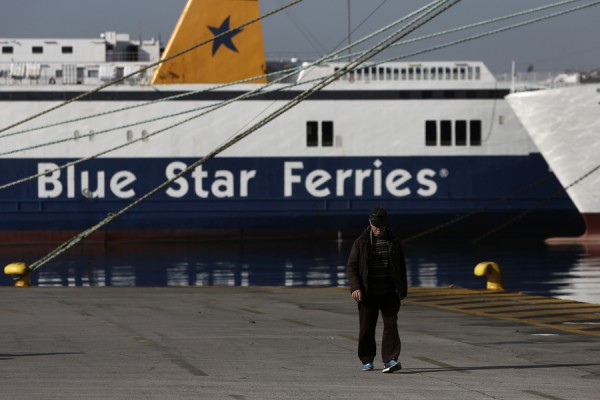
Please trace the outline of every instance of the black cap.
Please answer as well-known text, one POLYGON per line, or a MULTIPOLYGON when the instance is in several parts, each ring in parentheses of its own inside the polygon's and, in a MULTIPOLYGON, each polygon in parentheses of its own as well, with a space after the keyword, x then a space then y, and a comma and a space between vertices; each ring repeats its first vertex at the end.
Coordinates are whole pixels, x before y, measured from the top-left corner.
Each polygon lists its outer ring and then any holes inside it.
POLYGON ((371 210, 371 212, 369 216, 369 219, 372 225, 378 227, 385 227, 387 222, 387 214, 386 210, 381 207, 377 206, 371 210))

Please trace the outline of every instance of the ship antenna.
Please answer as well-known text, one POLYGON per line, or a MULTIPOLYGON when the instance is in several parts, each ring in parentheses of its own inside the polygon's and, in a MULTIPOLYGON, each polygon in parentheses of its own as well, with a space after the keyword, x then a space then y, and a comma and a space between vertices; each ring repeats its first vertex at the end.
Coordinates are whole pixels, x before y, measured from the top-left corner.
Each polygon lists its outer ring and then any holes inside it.
POLYGON ((352 35, 351 28, 351 0, 347 0, 347 37, 348 57, 348 61, 351 61, 351 54, 352 56, 351 47, 351 33, 352 35))

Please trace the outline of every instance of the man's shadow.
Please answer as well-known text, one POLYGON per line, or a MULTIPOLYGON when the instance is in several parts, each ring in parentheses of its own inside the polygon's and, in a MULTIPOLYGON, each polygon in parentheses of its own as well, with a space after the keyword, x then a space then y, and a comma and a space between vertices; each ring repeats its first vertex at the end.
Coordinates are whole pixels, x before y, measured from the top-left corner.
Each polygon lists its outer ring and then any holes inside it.
POLYGON ((12 360, 16 358, 23 357, 30 357, 45 356, 68 355, 76 355, 85 354, 82 352, 56 352, 52 353, 10 353, 6 354, 4 353, 0 353, 0 361, 8 360, 12 360))
POLYGON ((595 366, 600 366, 600 363, 582 363, 580 364, 546 364, 524 365, 508 365, 465 367, 443 367, 421 368, 408 368, 398 372, 405 374, 422 374, 427 373, 450 372, 454 371, 468 373, 471 371, 492 370, 521 369, 537 369, 560 368, 595 366))

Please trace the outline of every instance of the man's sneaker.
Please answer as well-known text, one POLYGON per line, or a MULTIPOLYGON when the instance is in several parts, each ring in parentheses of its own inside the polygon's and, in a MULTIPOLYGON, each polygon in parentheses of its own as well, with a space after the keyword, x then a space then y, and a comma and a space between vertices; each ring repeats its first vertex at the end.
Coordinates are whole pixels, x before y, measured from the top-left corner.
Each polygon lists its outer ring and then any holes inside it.
POLYGON ((393 372, 401 369, 402 368, 401 363, 398 362, 394 360, 391 360, 384 364, 384 367, 382 371, 384 373, 393 373, 393 372))
POLYGON ((362 368, 363 371, 370 371, 374 369, 374 367, 372 363, 367 363, 363 365, 362 368))

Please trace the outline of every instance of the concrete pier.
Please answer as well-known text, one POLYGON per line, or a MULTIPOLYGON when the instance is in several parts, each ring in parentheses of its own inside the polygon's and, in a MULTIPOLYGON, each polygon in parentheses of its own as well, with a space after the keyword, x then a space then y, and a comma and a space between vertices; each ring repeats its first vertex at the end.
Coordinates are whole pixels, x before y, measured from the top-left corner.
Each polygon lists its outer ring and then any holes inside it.
MULTIPOLYGON (((356 354, 358 322, 356 306, 347 289, 323 289, 268 287, 137 288, 23 288, 1 287, 0 364, 2 375, 0 399, 278 399, 492 399, 597 399, 600 391, 600 337, 562 329, 517 317, 494 317, 492 310, 485 314, 473 312, 482 302, 494 299, 474 295, 469 308, 469 292, 454 300, 452 295, 412 289, 400 312, 403 370, 392 374, 381 374, 381 359, 376 360, 375 371, 363 372, 356 354), (455 307, 459 304, 468 311, 445 308, 444 304, 455 307)), ((589 305, 590 318, 599 318, 593 305, 589 305)), ((523 312, 523 305, 515 305, 517 313, 523 312)), ((492 306, 502 310, 503 302, 492 306)))

